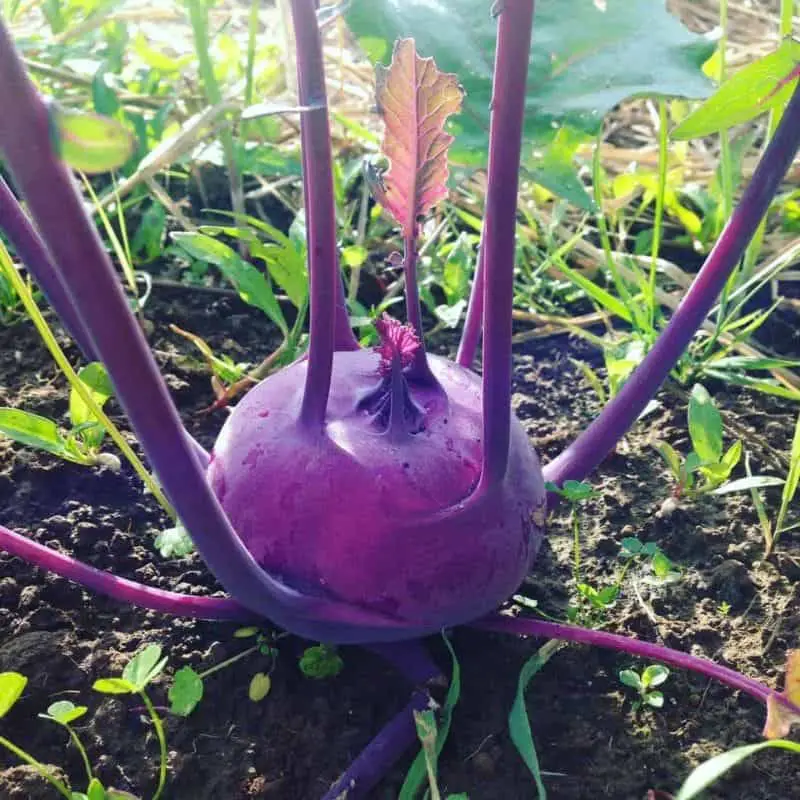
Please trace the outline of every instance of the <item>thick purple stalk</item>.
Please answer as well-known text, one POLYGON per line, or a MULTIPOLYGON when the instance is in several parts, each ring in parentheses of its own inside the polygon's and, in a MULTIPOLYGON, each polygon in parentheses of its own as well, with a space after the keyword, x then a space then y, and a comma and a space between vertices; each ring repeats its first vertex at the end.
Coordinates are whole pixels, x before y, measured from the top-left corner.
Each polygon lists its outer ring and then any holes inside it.
POLYGON ((527 79, 534 9, 534 0, 504 0, 499 15, 489 145, 488 187, 481 249, 485 253, 486 273, 484 292, 482 409, 483 417, 483 460, 479 491, 492 488, 502 481, 507 467, 510 437, 511 405, 511 347, 516 218, 520 162, 527 79))
POLYGON ((394 717, 370 743, 324 796, 322 800, 353 800, 364 797, 384 776, 389 769, 417 739, 414 712, 431 708, 431 699, 426 692, 419 691, 414 693, 406 707, 394 717))
POLYGON ((301 423, 312 430, 321 428, 324 423, 332 373, 333 355, 337 337, 337 317, 342 318, 338 307, 343 301, 343 288, 337 253, 337 223, 332 174, 332 160, 322 46, 316 16, 314 0, 290 0, 296 40, 298 93, 299 104, 313 109, 301 114, 301 136, 310 284, 310 324, 308 366, 300 417, 301 423))
POLYGON ((20 259, 37 283, 69 334, 77 344, 87 359, 96 361, 96 355, 92 344, 73 306, 61 279, 43 242, 6 182, 0 176, 0 229, 8 238, 20 259))
POLYGON ((484 300, 485 267, 484 248, 480 247, 477 267, 474 277, 464 326, 456 358, 456 363, 463 367, 471 369, 474 362, 482 327, 484 300))
POLYGON ((476 628, 498 632, 575 642, 615 650, 698 673, 714 679, 734 689, 743 691, 765 704, 768 697, 773 696, 784 705, 800 714, 800 709, 795 708, 774 690, 758 681, 707 659, 694 656, 662 646, 607 632, 527 618, 514 617, 495 613, 471 625, 476 628))
POLYGON ((635 421, 666 378, 707 316, 729 276, 741 259, 747 246, 776 193, 800 146, 800 83, 792 96, 772 140, 767 147, 740 201, 708 258, 667 326, 651 350, 617 396, 609 402, 595 421, 562 453, 544 468, 545 480, 561 485, 566 480, 581 480, 598 466, 635 421))
MULTIPOLYGON (((312 638, 325 639, 331 628, 350 630, 350 626, 374 626, 376 641, 393 628, 402 627, 400 622, 323 598, 303 595, 264 573, 235 534, 205 477, 196 448, 185 431, 138 324, 129 307, 114 269, 80 200, 69 172, 53 152, 47 109, 27 75, 5 26, 0 22, 0 108, 15 109, 13 114, 0 114, 0 149, 46 246, 61 273, 69 296, 112 380, 115 391, 166 492, 205 561, 222 585, 243 605, 280 625, 312 638)), ((355 635, 364 636, 363 628, 355 635)))
POLYGON ((210 620, 228 620, 245 621, 252 620, 255 615, 232 599, 224 598, 200 597, 155 589, 94 568, 45 546, 39 544, 0 525, 0 549, 31 563, 42 569, 55 574, 119 601, 175 616, 188 617, 210 620))

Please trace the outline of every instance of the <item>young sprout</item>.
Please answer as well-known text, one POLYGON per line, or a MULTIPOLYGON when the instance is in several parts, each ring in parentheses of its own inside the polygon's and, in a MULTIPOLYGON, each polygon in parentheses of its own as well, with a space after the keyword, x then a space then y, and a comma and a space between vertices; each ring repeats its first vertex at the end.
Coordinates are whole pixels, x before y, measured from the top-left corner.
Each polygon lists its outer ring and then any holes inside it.
MULTIPOLYGON (((0 721, 4 718, 17 702, 21 696, 27 684, 27 677, 15 672, 0 673, 0 721)), ((8 750, 21 760, 33 768, 36 772, 56 789, 62 797, 72 800, 73 795, 65 784, 53 775, 47 768, 31 755, 11 742, 6 737, 0 735, 0 745, 8 750)))
POLYGON ((669 676, 669 669, 662 665, 657 664, 648 666, 641 674, 632 669, 620 670, 619 679, 624 685, 636 690, 639 698, 633 702, 633 711, 636 712, 644 706, 659 709, 664 706, 664 697, 662 692, 654 690, 663 684, 669 676))
POLYGON ((167 752, 166 739, 163 724, 147 692, 147 688, 163 671, 167 663, 167 658, 163 657, 160 645, 150 644, 140 651, 131 659, 125 667, 121 678, 108 678, 96 680, 92 687, 101 694, 116 695, 138 695, 142 700, 151 720, 159 745, 160 755, 159 772, 157 788, 152 800, 159 800, 164 790, 167 772, 167 752))
POLYGON ((725 451, 723 447, 723 424, 721 415, 707 390, 700 384, 696 384, 691 391, 688 409, 688 430, 693 449, 684 458, 667 442, 659 442, 655 447, 666 463, 675 480, 672 497, 662 508, 662 515, 674 509, 676 503, 683 498, 694 500, 706 494, 716 495, 781 484, 783 480, 770 476, 753 476, 733 481, 728 480, 742 457, 743 446, 741 441, 737 441, 725 451))

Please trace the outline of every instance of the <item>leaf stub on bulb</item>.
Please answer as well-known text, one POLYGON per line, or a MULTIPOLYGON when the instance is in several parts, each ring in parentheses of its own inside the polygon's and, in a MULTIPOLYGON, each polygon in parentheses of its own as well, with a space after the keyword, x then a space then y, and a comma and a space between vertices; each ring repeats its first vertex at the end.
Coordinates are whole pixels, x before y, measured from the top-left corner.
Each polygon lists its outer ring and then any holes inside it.
POLYGON ((424 429, 425 415, 423 410, 413 399, 405 371, 411 366, 421 345, 420 340, 410 323, 404 324, 385 313, 374 322, 381 341, 375 348, 380 357, 378 372, 382 379, 379 385, 360 401, 359 407, 372 417, 374 425, 380 430, 401 438, 406 435, 418 433, 424 429))

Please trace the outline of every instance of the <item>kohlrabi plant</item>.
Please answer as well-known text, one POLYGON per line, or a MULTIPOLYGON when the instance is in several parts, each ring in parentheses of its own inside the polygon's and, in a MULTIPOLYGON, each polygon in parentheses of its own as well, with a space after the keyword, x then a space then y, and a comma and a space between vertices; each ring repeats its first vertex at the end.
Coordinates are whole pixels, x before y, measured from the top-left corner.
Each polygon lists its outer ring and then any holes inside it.
POLYGON ((348 321, 339 262, 323 58, 314 0, 290 0, 295 33, 308 263, 310 328, 308 354, 258 383, 232 410, 208 454, 186 432, 61 154, 65 152, 60 118, 33 85, 5 25, 0 26, 0 152, 30 217, 10 192, 0 192, 0 227, 86 355, 101 361, 165 492, 203 559, 230 597, 200 597, 152 588, 93 568, 2 527, 0 548, 114 598, 166 613, 210 619, 266 619, 291 633, 327 645, 362 644, 380 651, 418 687, 409 703, 330 789, 325 798, 364 796, 399 755, 415 741, 414 712, 430 707, 426 683, 439 675, 420 638, 455 625, 594 644, 714 677, 789 716, 800 712, 791 699, 748 677, 702 658, 610 633, 500 613, 498 609, 532 570, 544 535, 548 481, 560 487, 588 476, 638 418, 702 323, 771 202, 800 143, 800 89, 795 91, 734 214, 666 329, 595 422, 543 470, 511 408, 511 328, 519 173, 534 0, 503 0, 493 4, 497 27, 485 211, 480 247, 461 345, 455 361, 426 353, 416 278, 421 219, 446 192, 448 136, 444 121, 461 106, 462 90, 455 75, 443 74, 406 39, 396 45, 392 66, 378 75, 378 103, 385 125, 384 150, 389 168, 373 181, 380 205, 399 223, 404 244, 407 323, 385 315, 375 320, 380 342, 372 350, 359 347, 348 321), (482 336, 482 374, 471 369, 482 336))

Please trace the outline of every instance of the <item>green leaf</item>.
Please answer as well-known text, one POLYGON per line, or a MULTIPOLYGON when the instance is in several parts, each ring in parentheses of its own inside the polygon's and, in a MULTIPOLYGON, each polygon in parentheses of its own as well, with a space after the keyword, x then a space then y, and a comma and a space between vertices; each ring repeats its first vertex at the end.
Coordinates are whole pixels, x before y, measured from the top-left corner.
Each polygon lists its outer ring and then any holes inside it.
MULTIPOLYGON (((75 389, 71 387, 69 402, 69 415, 73 427, 84 426, 80 432, 80 436, 88 447, 96 448, 101 445, 105 434, 105 430, 75 389)), ((101 409, 113 395, 114 391, 113 386, 106 370, 102 363, 92 362, 81 369, 78 374, 78 378, 89 390, 91 396, 101 409)))
POLYGON ((299 662, 299 667, 305 676, 316 679, 323 679, 337 675, 342 671, 345 663, 334 648, 324 645, 318 645, 306 649, 299 662))
POLYGON ((581 502, 595 495, 596 493, 590 484, 580 481, 568 480, 564 482, 561 491, 562 495, 568 502, 575 503, 581 502))
POLYGON ((252 626, 237 629, 234 633, 234 638, 250 638, 259 634, 260 630, 258 627, 252 626))
POLYGON ((281 331, 285 336, 288 332, 288 326, 270 285, 264 275, 243 259, 231 248, 208 235, 198 232, 173 232, 172 239, 193 258, 210 263, 217 267, 235 287, 244 301, 262 310, 281 331))
POLYGON ((619 676, 620 682, 627 686, 640 691, 643 687, 642 681, 638 673, 630 669, 620 671, 619 676))
POLYGON ((70 449, 66 440, 62 435, 57 426, 52 420, 20 409, 0 408, 0 433, 21 444, 43 450, 70 461, 84 463, 79 456, 70 449))
POLYGON ((720 463, 726 471, 725 480, 727 478, 740 461, 742 454, 743 446, 741 441, 736 441, 723 456, 720 463))
POLYGON ((794 498, 800 481, 800 415, 798 415, 794 433, 790 455, 790 462, 788 471, 782 494, 780 509, 776 520, 775 527, 776 534, 780 534, 784 528, 785 518, 790 504, 794 498))
POLYGON ((25 676, 15 672, 5 672, 0 674, 0 720, 7 715, 7 714, 20 698, 27 684, 28 680, 25 676))
POLYGON ((643 699, 646 704, 654 708, 662 708, 664 704, 664 697, 662 692, 658 691, 646 693, 643 699))
POLYGON ((624 304, 612 294, 596 284, 580 272, 571 268, 562 261, 558 262, 557 267, 569 280, 583 290, 598 305, 628 323, 632 323, 631 317, 624 304))
POLYGON ((670 672, 668 668, 659 664, 655 664, 647 667, 642 674, 641 679, 645 688, 655 688, 663 684, 669 676, 670 672))
POLYGON ((800 60, 800 43, 787 36, 775 51, 752 62, 735 73, 707 100, 698 108, 684 119, 671 133, 672 139, 689 139, 707 136, 748 121, 775 108, 785 105, 797 81, 791 80, 781 87, 780 82, 790 75, 800 60))
MULTIPOLYGON (((460 666, 452 646, 448 638, 443 636, 446 645, 450 653, 452 668, 451 680, 441 713, 441 723, 437 734, 435 747, 437 760, 447 740, 451 726, 453 710, 459 700, 461 688, 460 675, 460 666)), ((398 800, 413 800, 426 780, 427 771, 425 754, 421 751, 412 763, 398 795, 398 800)))
POLYGON ((166 657, 162 658, 162 648, 156 644, 150 644, 136 654, 128 663, 123 671, 123 679, 133 685, 137 691, 141 691, 164 670, 167 661, 166 657))
POLYGON ((675 566, 671 560, 660 550, 656 550, 652 557, 651 565, 654 573, 658 579, 664 580, 676 571, 675 566))
POLYGON ((67 725, 84 716, 87 712, 88 708, 84 706, 75 706, 71 701, 59 701, 49 706, 46 714, 40 714, 39 717, 51 720, 63 725, 67 725))
POLYGON ((261 672, 254 674, 249 685, 248 692, 249 699, 254 702, 259 702, 265 698, 269 693, 271 689, 271 679, 269 675, 265 673, 261 672))
POLYGON ((542 668, 549 658, 549 654, 545 655, 540 650, 528 659, 523 666, 519 676, 516 694, 508 720, 509 732, 511 739, 531 774, 535 783, 539 800, 546 800, 547 792, 544 784, 532 734, 525 699, 525 693, 531 680, 542 668))
POLYGON ((700 384, 695 384, 690 395, 688 414, 688 421, 690 437, 695 451, 703 462, 714 464, 718 463, 722 456, 722 446, 723 430, 722 419, 707 390, 700 384))
POLYGON ((133 694, 138 691, 137 687, 127 680, 119 678, 110 678, 106 679, 99 679, 92 684, 94 690, 104 694, 118 695, 123 694, 133 694))
POLYGON ((627 537, 622 539, 621 546, 624 555, 635 555, 641 552, 643 548, 643 544, 637 537, 627 537))
POLYGON ((575 359, 570 358, 571 363, 577 367, 581 372, 584 378, 595 393, 599 401, 605 406, 607 399, 607 393, 602 381, 597 373, 593 370, 591 366, 585 362, 575 359))
POLYGON ((105 791, 102 785, 98 779, 93 778, 87 790, 87 800, 106 800, 107 796, 105 791))
POLYGON ((757 753, 768 748, 775 748, 787 750, 800 755, 800 744, 792 741, 781 739, 776 739, 738 747, 714 757, 696 767, 684 782, 674 800, 693 800, 714 783, 724 774, 744 760, 757 753))
POLYGON ((578 176, 574 163, 574 159, 578 149, 589 137, 581 131, 576 131, 564 124, 558 131, 550 144, 539 154, 534 153, 524 170, 532 180, 558 196, 564 198, 578 208, 590 213, 596 213, 597 209, 594 199, 587 193, 585 186, 578 176))
POLYGON ((672 446, 665 442, 660 442, 655 445, 657 451, 662 457, 675 478, 679 480, 681 473, 681 457, 672 446))
MULTIPOLYGON (((664 96, 707 97, 714 87, 700 69, 715 49, 710 39, 692 34, 656 0, 627 0, 600 4, 584 0, 539 0, 536 5, 526 104, 525 140, 533 150, 544 151, 556 141, 563 126, 570 128, 569 138, 596 135, 606 113, 624 99, 634 96, 664 96)), ((435 58, 439 70, 456 73, 467 93, 462 114, 448 127, 457 137, 451 156, 458 162, 481 164, 486 160, 496 29, 496 21, 491 18, 488 0, 451 0, 446 3, 433 3, 428 0, 351 0, 345 10, 346 20, 365 51, 374 59, 387 64, 392 52, 391 43, 401 37, 413 37, 421 55, 435 58)), ((586 208, 577 179, 563 189, 567 156, 561 153, 549 163, 546 158, 534 166, 537 181, 553 190, 563 192, 586 208)))
POLYGON ((50 127, 53 144, 59 156, 72 168, 88 174, 104 173, 121 167, 133 154, 135 143, 134 138, 126 128, 117 121, 97 114, 61 108, 54 104, 50 108, 50 127))
POLYGON ((202 699, 204 691, 203 682, 198 673, 189 666, 185 666, 176 672, 171 686, 168 693, 168 697, 170 701, 170 711, 174 714, 185 717, 190 715, 202 699))
POLYGON ((365 247, 358 245, 351 245, 342 249, 341 256, 342 263, 349 268, 360 268, 365 262, 368 256, 368 252, 365 247))
POLYGON ((753 476, 735 480, 727 483, 711 492, 714 495, 722 495, 731 493, 775 486, 780 486, 784 484, 784 480, 774 476, 753 476))

